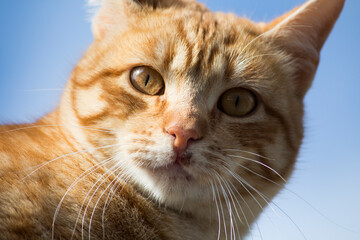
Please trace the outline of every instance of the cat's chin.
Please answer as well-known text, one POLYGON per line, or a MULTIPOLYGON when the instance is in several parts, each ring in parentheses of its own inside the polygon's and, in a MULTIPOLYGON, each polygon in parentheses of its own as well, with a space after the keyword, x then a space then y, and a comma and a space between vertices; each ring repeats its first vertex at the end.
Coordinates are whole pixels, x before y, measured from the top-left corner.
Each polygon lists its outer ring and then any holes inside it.
POLYGON ((179 208, 184 209, 184 202, 195 202, 202 201, 204 196, 208 196, 207 191, 208 189, 200 182, 198 178, 191 173, 187 168, 180 164, 174 162, 160 166, 137 167, 134 172, 136 181, 139 187, 145 191, 148 195, 156 201, 166 205, 175 209, 179 208))
POLYGON ((158 167, 150 168, 148 170, 150 174, 157 178, 164 179, 162 180, 167 181, 171 184, 185 184, 189 182, 194 181, 194 177, 189 174, 180 163, 175 162, 162 166, 158 167))

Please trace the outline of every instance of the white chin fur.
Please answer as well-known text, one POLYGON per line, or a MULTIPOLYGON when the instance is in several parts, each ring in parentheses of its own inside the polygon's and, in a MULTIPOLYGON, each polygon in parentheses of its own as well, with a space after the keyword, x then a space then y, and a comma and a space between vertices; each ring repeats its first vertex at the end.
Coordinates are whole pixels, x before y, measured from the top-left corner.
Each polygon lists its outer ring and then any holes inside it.
POLYGON ((199 184, 193 183, 187 183, 180 180, 176 183, 172 184, 159 178, 152 176, 144 169, 136 167, 134 164, 129 164, 129 171, 132 179, 136 182, 138 186, 142 188, 145 192, 149 194, 151 198, 160 203, 173 208, 177 209, 181 209, 186 208, 185 203, 197 201, 201 201, 204 197, 204 196, 208 196, 206 189, 202 188, 199 184))

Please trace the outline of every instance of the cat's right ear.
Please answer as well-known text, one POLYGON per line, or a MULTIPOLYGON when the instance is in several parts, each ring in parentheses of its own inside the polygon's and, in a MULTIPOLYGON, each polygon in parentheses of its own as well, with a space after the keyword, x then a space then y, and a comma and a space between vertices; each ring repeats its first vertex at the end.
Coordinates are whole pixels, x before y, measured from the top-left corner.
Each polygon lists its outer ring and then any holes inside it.
POLYGON ((298 91, 301 96, 304 95, 310 86, 316 70, 319 60, 320 51, 323 45, 341 12, 344 5, 345 0, 308 0, 302 5, 276 19, 265 26, 265 31, 264 35, 274 40, 275 43, 284 51, 289 53, 295 60, 297 68, 297 74, 298 91))

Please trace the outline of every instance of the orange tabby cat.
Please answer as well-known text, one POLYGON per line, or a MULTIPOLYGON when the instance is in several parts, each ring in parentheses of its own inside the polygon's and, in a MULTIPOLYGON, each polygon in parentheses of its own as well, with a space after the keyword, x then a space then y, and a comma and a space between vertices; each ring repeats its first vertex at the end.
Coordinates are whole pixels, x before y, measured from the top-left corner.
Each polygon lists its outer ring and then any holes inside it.
POLYGON ((310 0, 294 10, 270 23, 255 23, 230 14, 214 13, 192 0, 103 0, 93 22, 95 41, 75 68, 67 85, 60 105, 55 111, 33 124, 0 126, 0 239, 242 239, 264 207, 278 192, 291 174, 302 139, 303 97, 310 86, 319 61, 319 52, 342 9, 345 0, 310 0))

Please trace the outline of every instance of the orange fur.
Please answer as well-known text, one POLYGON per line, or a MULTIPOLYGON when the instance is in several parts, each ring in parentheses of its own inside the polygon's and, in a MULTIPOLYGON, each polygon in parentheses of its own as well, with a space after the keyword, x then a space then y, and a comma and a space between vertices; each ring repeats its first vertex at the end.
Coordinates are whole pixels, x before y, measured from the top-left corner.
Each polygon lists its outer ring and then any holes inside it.
POLYGON ((262 210, 280 190, 292 172, 303 135, 303 98, 315 74, 320 49, 339 14, 344 1, 334 0, 328 6, 325 0, 313 0, 268 24, 252 22, 230 14, 214 13, 192 0, 173 1, 157 0, 139 1, 121 0, 104 0, 93 22, 95 41, 73 71, 58 109, 33 124, 0 127, 0 230, 2 239, 78 239, 91 235, 92 239, 211 239, 230 237, 236 239, 244 237, 262 210), (218 107, 220 98, 228 89, 246 88, 257 98, 257 108, 244 117, 231 117, 218 107), (147 95, 133 87, 129 79, 131 69, 138 66, 149 67, 161 75, 166 89, 157 95, 147 95), (316 15, 318 8, 327 5, 327 15, 316 15), (313 28, 297 27, 302 23, 313 28), (218 218, 227 226, 218 223, 218 218))

